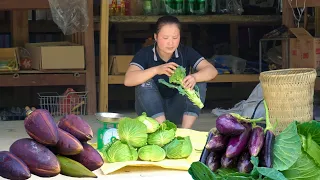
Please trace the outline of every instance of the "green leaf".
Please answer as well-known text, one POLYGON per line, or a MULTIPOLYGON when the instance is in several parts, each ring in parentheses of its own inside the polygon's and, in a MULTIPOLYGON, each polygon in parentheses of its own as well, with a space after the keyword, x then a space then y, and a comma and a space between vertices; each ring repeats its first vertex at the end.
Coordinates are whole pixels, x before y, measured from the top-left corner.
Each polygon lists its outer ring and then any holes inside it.
POLYGON ((314 141, 313 140, 310 134, 309 133, 307 137, 303 136, 305 135, 300 135, 302 142, 302 146, 304 150, 315 162, 319 167, 320 163, 320 146, 314 141))
POLYGON ((282 172, 287 179, 290 180, 320 180, 320 167, 316 165, 314 161, 312 159, 306 152, 302 151, 302 152, 298 159, 293 166, 292 165, 289 169, 282 172))
POLYGON ((297 125, 298 131, 298 133, 303 135, 307 137, 308 134, 310 134, 315 142, 320 145, 320 122, 314 121, 314 120, 309 122, 305 122, 297 125))
POLYGON ((213 180, 217 179, 217 177, 206 165, 201 162, 197 161, 198 162, 193 162, 188 170, 188 172, 192 177, 195 180, 213 180))
POLYGON ((259 161, 257 157, 252 156, 251 158, 251 162, 253 165, 253 171, 252 169, 251 174, 253 177, 257 177, 262 175, 266 177, 268 178, 266 179, 279 180, 287 180, 283 174, 277 170, 273 168, 259 167, 258 168, 259 161))
POLYGON ((294 164, 297 160, 301 154, 301 141, 299 136, 297 132, 297 127, 296 122, 291 122, 288 127, 275 138, 275 142, 273 152, 274 155, 273 160, 273 168, 280 171, 286 170, 294 164))

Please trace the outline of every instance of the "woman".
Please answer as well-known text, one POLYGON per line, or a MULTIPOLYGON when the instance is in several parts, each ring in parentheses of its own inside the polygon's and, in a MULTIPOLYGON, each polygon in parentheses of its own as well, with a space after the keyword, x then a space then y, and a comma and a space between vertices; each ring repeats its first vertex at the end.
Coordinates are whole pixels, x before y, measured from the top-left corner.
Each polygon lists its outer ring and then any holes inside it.
POLYGON ((204 82, 211 80, 217 76, 217 70, 197 52, 193 48, 180 45, 180 31, 181 25, 178 19, 173 16, 164 16, 159 18, 156 24, 157 31, 154 35, 155 43, 154 45, 142 48, 134 57, 125 75, 124 85, 130 87, 135 86, 135 108, 138 115, 141 115, 142 112, 146 112, 148 116, 154 118, 160 123, 161 123, 167 119, 177 124, 182 124, 181 127, 190 129, 199 115, 201 110, 196 106, 185 96, 180 95, 177 90, 158 83, 158 79, 163 79, 167 81, 174 71, 179 65, 185 67, 187 75, 183 81, 183 87, 193 89, 196 84, 199 88, 201 100, 204 104, 206 93, 206 83, 204 82), (197 73, 192 74, 188 73, 191 66, 197 73))

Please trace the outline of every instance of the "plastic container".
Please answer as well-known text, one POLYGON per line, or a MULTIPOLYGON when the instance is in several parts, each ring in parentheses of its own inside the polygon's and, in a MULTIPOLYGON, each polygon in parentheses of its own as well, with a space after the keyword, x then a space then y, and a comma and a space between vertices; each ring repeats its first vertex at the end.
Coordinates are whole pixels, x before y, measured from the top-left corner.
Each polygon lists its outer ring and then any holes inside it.
POLYGON ((246 68, 246 63, 247 61, 241 58, 230 55, 217 55, 212 58, 215 66, 217 68, 227 68, 232 72, 230 73, 236 74, 240 74, 244 73, 244 72, 246 68))

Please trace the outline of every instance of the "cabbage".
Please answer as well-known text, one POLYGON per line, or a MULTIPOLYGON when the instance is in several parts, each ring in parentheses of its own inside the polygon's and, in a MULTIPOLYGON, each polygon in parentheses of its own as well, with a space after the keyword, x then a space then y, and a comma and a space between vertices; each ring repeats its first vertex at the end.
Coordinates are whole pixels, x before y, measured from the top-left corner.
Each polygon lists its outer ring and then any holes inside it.
POLYGON ((141 115, 136 118, 134 118, 144 123, 147 127, 147 133, 152 133, 156 131, 160 126, 160 124, 154 119, 150 117, 147 117, 147 115, 144 111, 142 114, 143 115, 141 115))
POLYGON ((164 160, 166 156, 165 150, 159 146, 157 145, 147 145, 143 147, 141 147, 138 151, 138 156, 141 160, 146 161, 154 161, 152 162, 160 161, 164 160))
POLYGON ((173 123, 167 120, 161 124, 159 129, 156 132, 149 134, 147 142, 151 145, 157 145, 161 147, 162 147, 170 142, 175 138, 175 134, 177 129, 177 126, 173 123))
POLYGON ((164 146, 163 148, 166 152, 166 154, 167 158, 172 159, 180 159, 189 157, 192 152, 193 149, 191 141, 189 136, 183 137, 179 137, 179 136, 175 138, 171 142, 164 146))
POLYGON ((148 139, 147 129, 146 125, 140 121, 135 119, 132 119, 127 117, 120 120, 118 126, 118 130, 119 140, 120 138, 121 142, 126 143, 129 145, 137 148, 147 145, 147 137, 148 139))
POLYGON ((120 140, 116 139, 108 144, 102 149, 102 153, 105 160, 110 163, 117 162, 136 161, 138 158, 138 153, 136 149, 129 145, 121 142, 120 140))

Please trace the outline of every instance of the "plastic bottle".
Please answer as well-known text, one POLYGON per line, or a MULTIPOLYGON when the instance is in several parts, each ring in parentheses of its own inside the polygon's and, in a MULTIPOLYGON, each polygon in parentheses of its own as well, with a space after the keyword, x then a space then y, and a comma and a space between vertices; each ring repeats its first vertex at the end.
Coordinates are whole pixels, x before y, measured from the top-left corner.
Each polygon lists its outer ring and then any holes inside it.
POLYGON ((176 14, 183 14, 184 10, 184 5, 183 7, 184 0, 176 0, 176 14))
POLYGON ((195 0, 188 0, 187 5, 187 14, 194 14, 195 10, 195 0))
POLYGON ((174 12, 174 0, 165 0, 165 5, 166 13, 169 14, 173 14, 174 12))
POLYGON ((206 0, 198 0, 198 4, 199 8, 197 14, 206 14, 206 8, 207 10, 206 5, 206 0))
POLYGON ((151 15, 152 13, 152 0, 144 0, 143 4, 144 14, 147 15, 151 15))

